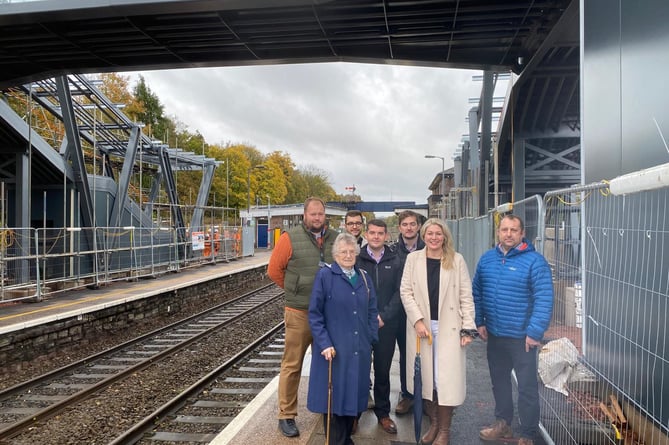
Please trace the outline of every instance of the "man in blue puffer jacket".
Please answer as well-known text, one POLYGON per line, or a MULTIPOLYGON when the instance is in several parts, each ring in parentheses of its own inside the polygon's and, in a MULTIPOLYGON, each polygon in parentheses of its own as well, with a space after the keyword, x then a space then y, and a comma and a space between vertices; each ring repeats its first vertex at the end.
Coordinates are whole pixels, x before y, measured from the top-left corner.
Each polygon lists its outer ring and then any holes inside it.
POLYGON ((480 431, 480 439, 490 441, 512 437, 511 425, 514 413, 512 394, 511 371, 515 370, 518 382, 518 411, 520 423, 519 445, 532 445, 538 430, 540 408, 539 404, 537 370, 537 351, 550 322, 553 304, 553 288, 551 270, 545 259, 524 236, 525 232, 522 219, 514 215, 506 215, 501 219, 498 230, 499 245, 481 255, 473 281, 473 293, 476 311, 476 325, 481 338, 487 342, 487 356, 495 401, 495 424, 480 431))

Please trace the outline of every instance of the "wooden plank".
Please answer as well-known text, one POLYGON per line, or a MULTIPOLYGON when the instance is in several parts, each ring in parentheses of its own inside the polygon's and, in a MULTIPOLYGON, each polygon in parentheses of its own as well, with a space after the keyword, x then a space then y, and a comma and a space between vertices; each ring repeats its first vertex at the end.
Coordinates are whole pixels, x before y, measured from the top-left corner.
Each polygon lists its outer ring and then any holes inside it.
POLYGON ((610 396, 611 404, 616 415, 621 424, 623 424, 627 423, 627 421, 621 408, 616 398, 613 394, 610 394, 610 396))

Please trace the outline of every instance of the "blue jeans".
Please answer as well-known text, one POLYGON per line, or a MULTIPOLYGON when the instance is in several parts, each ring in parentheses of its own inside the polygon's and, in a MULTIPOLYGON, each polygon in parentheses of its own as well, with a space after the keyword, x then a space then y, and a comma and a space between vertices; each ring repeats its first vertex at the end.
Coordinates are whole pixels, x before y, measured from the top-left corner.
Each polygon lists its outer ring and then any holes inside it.
POLYGON ((512 424, 514 412, 512 392, 511 370, 515 370, 518 383, 518 411, 520 427, 519 436, 531 439, 536 437, 540 415, 537 372, 537 348, 531 348, 529 352, 525 352, 525 338, 519 339, 493 336, 489 334, 487 345, 487 356, 495 403, 495 417, 506 421, 508 425, 512 424))

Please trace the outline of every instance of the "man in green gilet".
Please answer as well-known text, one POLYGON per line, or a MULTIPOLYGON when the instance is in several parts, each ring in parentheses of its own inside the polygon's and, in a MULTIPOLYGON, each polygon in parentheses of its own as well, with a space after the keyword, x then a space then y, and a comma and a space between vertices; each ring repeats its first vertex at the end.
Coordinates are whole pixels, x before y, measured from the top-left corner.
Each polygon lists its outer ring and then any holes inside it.
POLYGON ((278 398, 279 408, 279 428, 285 437, 299 437, 299 431, 295 422, 297 414, 297 397, 303 361, 307 349, 312 342, 312 338, 308 320, 308 306, 315 276, 319 269, 326 263, 332 263, 332 245, 338 233, 326 227, 325 205, 322 199, 313 197, 305 200, 303 223, 283 233, 278 240, 270 258, 268 268, 268 276, 285 291, 285 307, 284 311, 285 331, 285 343, 279 378, 278 398))

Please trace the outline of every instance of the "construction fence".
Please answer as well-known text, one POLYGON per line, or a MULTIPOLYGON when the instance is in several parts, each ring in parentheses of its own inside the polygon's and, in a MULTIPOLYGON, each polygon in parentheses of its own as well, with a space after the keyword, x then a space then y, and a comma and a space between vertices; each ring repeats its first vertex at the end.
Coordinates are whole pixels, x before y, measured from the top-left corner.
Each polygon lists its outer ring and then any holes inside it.
POLYGON ((54 228, 3 228, 0 233, 0 301, 4 302, 24 300, 37 301, 60 292, 85 287, 95 287, 115 281, 124 281, 153 276, 182 269, 220 261, 228 261, 242 256, 242 227, 217 225, 187 229, 181 234, 174 228, 163 227, 143 228, 129 226, 125 227, 100 227, 90 228, 76 227, 54 228))

